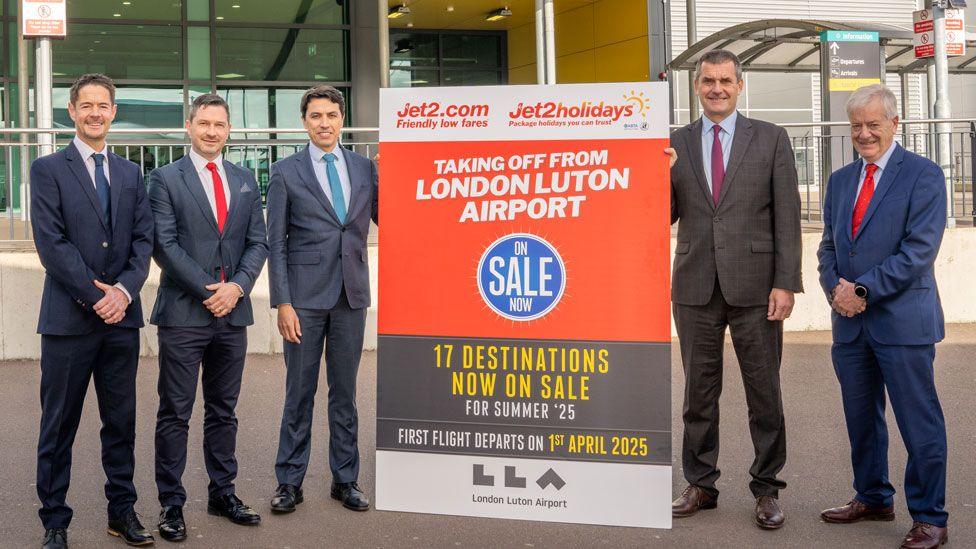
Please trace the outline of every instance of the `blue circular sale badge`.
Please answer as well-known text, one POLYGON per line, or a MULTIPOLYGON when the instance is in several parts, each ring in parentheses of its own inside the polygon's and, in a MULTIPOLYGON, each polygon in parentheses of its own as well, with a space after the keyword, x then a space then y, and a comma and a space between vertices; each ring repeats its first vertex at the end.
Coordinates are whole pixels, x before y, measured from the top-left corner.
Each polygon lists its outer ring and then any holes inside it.
POLYGON ((479 262, 477 276, 479 292, 488 306, 500 316, 515 321, 530 321, 543 317, 555 308, 564 293, 566 279, 565 264, 554 246, 540 237, 525 233, 515 233, 500 238, 487 247, 479 262))

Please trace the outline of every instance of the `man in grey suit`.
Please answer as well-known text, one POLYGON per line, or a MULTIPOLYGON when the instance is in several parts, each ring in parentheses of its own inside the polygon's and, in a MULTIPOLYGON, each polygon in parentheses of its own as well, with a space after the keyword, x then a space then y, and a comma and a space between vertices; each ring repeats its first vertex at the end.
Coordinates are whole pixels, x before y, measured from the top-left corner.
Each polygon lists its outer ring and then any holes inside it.
POLYGON ((756 455, 750 471, 750 488, 756 499, 755 524, 764 529, 778 529, 786 519, 778 504, 778 493, 786 484, 777 477, 786 460, 785 430, 779 374, 782 350, 782 322, 791 314, 795 292, 802 292, 800 264, 801 255, 800 208, 794 154, 785 130, 769 123, 748 119, 736 112, 736 100, 743 87, 740 61, 733 53, 719 49, 703 54, 696 68, 695 87, 705 116, 673 133, 671 143, 677 158, 672 167, 672 223, 679 221, 673 269, 672 302, 686 382, 683 411, 684 430, 682 460, 684 474, 689 485, 671 506, 675 517, 686 517, 716 506, 718 493, 719 401, 722 385, 724 334, 729 327, 745 387, 751 434, 756 455))
POLYGON ((192 149, 181 159, 151 172, 148 192, 155 221, 155 258, 163 272, 150 323, 158 326, 160 376, 158 381, 159 405, 156 430, 156 481, 162 508, 159 520, 160 535, 171 542, 186 539, 187 532, 182 510, 187 497, 181 479, 186 463, 188 422, 192 411, 201 365, 204 402, 204 456, 209 479, 208 512, 245 525, 258 525, 261 517, 236 496, 234 483, 238 468, 235 454, 237 430, 236 410, 246 355, 246 327, 254 323, 249 295, 262 269, 268 253, 261 195, 252 173, 221 158, 230 129, 228 104, 216 94, 203 94, 193 101, 186 126, 192 149))
POLYGON ((342 93, 330 86, 318 86, 306 91, 300 102, 301 116, 311 142, 305 149, 272 165, 267 201, 270 254, 271 305, 277 309, 279 331, 283 337, 287 374, 285 399, 276 464, 277 489, 271 503, 273 512, 292 512, 303 499, 302 483, 308 467, 313 406, 324 347, 328 385, 329 458, 333 481, 330 495, 350 510, 367 511, 370 503, 357 484, 359 468, 356 398, 356 379, 362 350, 367 308, 370 303, 369 274, 366 244, 371 220, 378 222, 378 187, 376 166, 368 159, 338 145, 346 109, 342 93))

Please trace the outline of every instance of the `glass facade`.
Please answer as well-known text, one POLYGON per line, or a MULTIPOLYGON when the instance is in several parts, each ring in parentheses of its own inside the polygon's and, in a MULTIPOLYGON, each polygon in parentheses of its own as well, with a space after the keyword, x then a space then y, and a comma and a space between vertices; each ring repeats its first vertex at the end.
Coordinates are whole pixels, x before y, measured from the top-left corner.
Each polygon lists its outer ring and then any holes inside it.
MULTIPOLYGON (((119 87, 117 127, 181 127, 189 102, 201 92, 216 91, 231 101, 233 124, 245 127, 276 125, 300 126, 295 95, 315 84, 331 84, 349 94, 351 80, 349 54, 351 48, 350 3, 333 0, 280 0, 260 2, 252 0, 68 0, 68 38, 53 42, 54 101, 56 125, 72 125, 66 111, 67 89, 75 77, 86 72, 102 72, 115 79, 119 87)), ((6 91, 16 88, 17 35, 16 16, 19 0, 0 0, 0 9, 6 25, 0 26, 0 34, 10 38, 0 41, 7 48, 1 92, 3 120, 16 125, 17 100, 6 91)), ((356 123, 348 116, 347 125, 356 123)))
POLYGON ((415 87, 507 84, 508 79, 507 53, 506 49, 507 39, 505 31, 437 31, 402 29, 390 29, 390 86, 395 87, 415 87))

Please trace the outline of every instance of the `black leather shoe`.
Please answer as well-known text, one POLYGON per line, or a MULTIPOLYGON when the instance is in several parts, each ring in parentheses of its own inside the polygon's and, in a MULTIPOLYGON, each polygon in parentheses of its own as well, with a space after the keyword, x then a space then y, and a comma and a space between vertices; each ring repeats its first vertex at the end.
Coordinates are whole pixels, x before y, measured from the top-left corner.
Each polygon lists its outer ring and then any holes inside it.
POLYGON ((165 540, 172 542, 177 542, 184 541, 187 537, 187 533, 185 521, 182 510, 182 506, 175 505, 163 507, 160 513, 158 525, 158 529, 161 537, 165 540))
POLYGON ((127 545, 134 546, 144 546, 154 544, 154 538, 148 530, 146 530, 140 522, 134 510, 130 509, 119 516, 109 517, 107 533, 112 536, 121 538, 127 545))
POLYGON ((278 487, 274 496, 271 501, 271 508, 274 513, 289 513, 295 511, 297 505, 304 501, 302 488, 287 484, 281 484, 278 487))
POLYGON ((342 502, 343 506, 348 509, 356 511, 367 511, 369 508, 369 501, 355 482, 347 483, 339 483, 333 482, 331 490, 331 497, 342 502))
POLYGON ((258 525, 261 521, 260 515, 241 501, 235 494, 228 494, 215 499, 208 499, 208 513, 215 516, 222 516, 227 518, 236 524, 245 525, 258 525))
POLYGON ((68 546, 66 528, 53 528, 46 530, 43 542, 42 549, 66 549, 68 546))

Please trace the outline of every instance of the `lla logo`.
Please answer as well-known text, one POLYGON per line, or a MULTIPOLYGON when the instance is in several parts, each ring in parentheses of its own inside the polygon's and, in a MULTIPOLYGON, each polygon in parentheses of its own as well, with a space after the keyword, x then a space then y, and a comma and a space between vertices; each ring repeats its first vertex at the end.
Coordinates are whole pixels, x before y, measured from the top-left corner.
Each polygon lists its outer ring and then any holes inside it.
POLYGON ((477 273, 479 292, 489 307, 502 317, 515 321, 529 321, 543 317, 555 308, 564 293, 566 279, 565 266, 556 248, 540 237, 525 233, 515 233, 500 238, 487 247, 479 262, 477 273))

